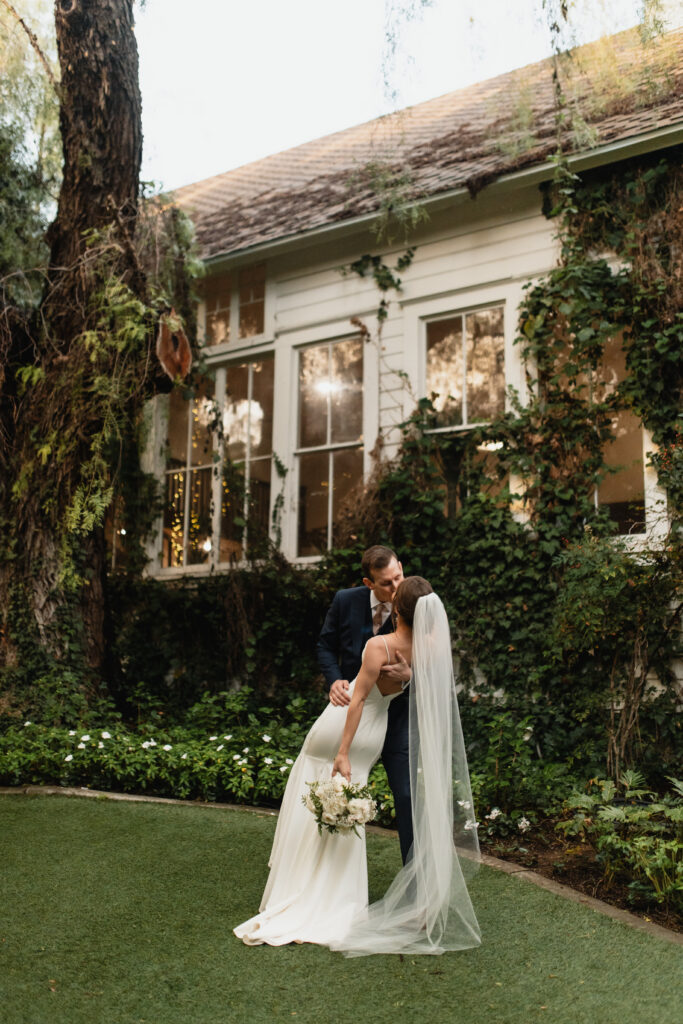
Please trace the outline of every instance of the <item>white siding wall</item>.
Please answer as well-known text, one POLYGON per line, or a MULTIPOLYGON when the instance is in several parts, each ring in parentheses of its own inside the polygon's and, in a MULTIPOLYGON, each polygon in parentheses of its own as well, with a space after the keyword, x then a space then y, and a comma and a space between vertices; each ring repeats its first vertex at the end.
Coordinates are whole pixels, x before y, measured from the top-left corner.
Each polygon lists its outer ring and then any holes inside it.
MULTIPOLYGON (((297 367, 298 349, 304 345, 358 334, 349 320, 359 316, 374 336, 364 353, 364 436, 366 473, 371 467, 370 453, 381 434, 385 456, 393 453, 399 437, 398 424, 411 412, 416 398, 424 394, 424 317, 444 315, 478 305, 505 304, 506 359, 506 383, 522 387, 518 353, 513 343, 516 332, 516 312, 525 282, 551 269, 558 256, 552 223, 542 217, 540 191, 535 187, 507 193, 481 193, 476 200, 460 199, 424 224, 414 242, 416 251, 413 263, 402 276, 402 292, 388 292, 389 312, 378 341, 376 311, 381 297, 371 277, 342 276, 339 268, 366 253, 378 254, 378 245, 369 234, 347 237, 340 243, 305 247, 267 260, 268 303, 266 336, 255 343, 241 342, 220 354, 209 351, 209 361, 240 358, 275 348, 274 449, 287 468, 283 517, 283 548, 288 557, 296 556, 296 521, 297 367), (409 384, 398 374, 407 372, 409 384)), ((391 266, 405 247, 397 246, 382 255, 391 266)), ((275 491, 282 485, 274 479, 275 491)))

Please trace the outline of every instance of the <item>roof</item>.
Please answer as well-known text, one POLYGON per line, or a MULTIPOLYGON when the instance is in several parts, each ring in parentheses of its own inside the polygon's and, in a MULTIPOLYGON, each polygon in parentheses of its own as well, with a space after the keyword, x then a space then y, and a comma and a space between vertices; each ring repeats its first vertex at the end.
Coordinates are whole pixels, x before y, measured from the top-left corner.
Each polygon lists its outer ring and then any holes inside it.
MULTIPOLYGON (((402 178, 412 197, 429 198, 463 187, 474 194, 486 184, 508 173, 544 163, 557 145, 552 62, 551 58, 299 146, 177 190, 176 201, 194 218, 202 257, 210 259, 370 214, 378 209, 376 180, 387 172, 402 178)), ((643 46, 637 28, 576 49, 560 58, 565 94, 581 117, 562 139, 565 150, 584 151, 683 124, 683 30, 673 32, 643 46)))

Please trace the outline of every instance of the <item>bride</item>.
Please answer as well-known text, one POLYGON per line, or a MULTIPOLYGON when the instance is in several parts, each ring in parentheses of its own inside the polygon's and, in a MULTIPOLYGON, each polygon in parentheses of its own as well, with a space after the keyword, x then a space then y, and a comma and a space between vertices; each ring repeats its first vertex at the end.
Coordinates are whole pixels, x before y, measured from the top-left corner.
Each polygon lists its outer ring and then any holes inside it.
POLYGON ((401 582, 394 597, 395 633, 371 638, 365 646, 361 670, 349 689, 353 697, 348 708, 328 705, 310 730, 290 774, 280 812, 269 864, 270 872, 259 913, 234 929, 234 933, 248 945, 312 942, 355 956, 376 953, 439 953, 479 945, 480 933, 465 881, 477 870, 478 854, 476 827, 454 682, 449 626, 444 606, 427 581, 415 575, 401 582), (398 653, 413 667, 410 688, 410 769, 414 840, 410 854, 382 900, 369 906, 365 833, 318 831, 316 821, 302 801, 310 782, 329 779, 336 772, 355 784, 364 785, 382 749, 390 701, 401 691, 397 684, 387 684, 380 674, 381 664, 395 660, 398 653))

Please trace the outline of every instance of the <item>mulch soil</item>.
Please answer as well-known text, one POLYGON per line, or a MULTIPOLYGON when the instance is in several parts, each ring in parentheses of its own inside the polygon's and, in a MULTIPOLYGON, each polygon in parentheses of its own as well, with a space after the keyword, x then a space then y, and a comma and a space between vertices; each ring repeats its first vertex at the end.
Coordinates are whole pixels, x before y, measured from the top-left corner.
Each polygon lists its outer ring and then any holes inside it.
POLYGON ((537 824, 534 836, 521 840, 516 838, 484 841, 484 837, 480 837, 483 851, 502 860, 514 863, 599 900, 632 913, 674 931, 683 933, 683 917, 673 909, 643 900, 629 890, 628 880, 615 877, 606 882, 602 867, 595 859, 595 852, 589 843, 572 838, 566 840, 555 831, 555 819, 537 824))

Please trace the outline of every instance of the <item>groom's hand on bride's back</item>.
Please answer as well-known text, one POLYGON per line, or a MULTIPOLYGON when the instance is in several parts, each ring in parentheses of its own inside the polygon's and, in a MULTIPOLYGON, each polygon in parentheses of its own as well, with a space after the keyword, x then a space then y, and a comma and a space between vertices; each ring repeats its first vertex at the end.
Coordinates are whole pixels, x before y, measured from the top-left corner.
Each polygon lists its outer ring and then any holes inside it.
POLYGON ((396 662, 386 663, 381 666, 380 671, 382 678, 396 683, 407 684, 411 678, 412 671, 410 666, 400 652, 396 652, 396 662))
POLYGON ((330 702, 335 706, 348 706, 351 699, 349 692, 349 681, 344 679, 338 679, 330 686, 329 696, 330 702))

